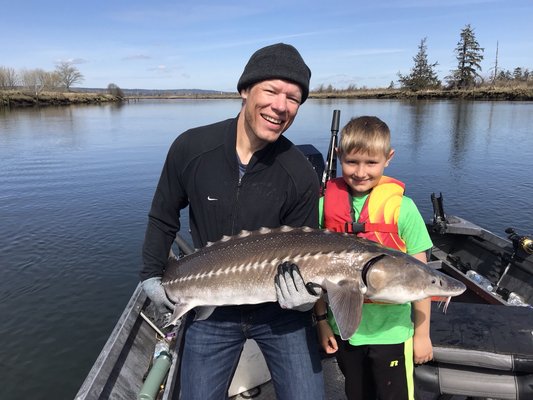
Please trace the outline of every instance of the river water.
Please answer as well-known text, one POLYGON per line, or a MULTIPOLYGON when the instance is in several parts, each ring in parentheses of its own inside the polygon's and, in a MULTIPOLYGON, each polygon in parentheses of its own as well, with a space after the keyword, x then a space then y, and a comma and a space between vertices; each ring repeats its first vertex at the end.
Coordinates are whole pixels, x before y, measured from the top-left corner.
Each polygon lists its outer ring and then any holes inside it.
MULTIPOLYGON (((0 110, 0 399, 73 399, 138 282, 142 241, 152 195, 169 145, 182 130, 235 116, 241 104, 238 100, 162 100, 137 102, 123 105, 84 106, 35 109, 0 110)), ((520 234, 531 234, 533 229, 533 102, 353 100, 308 100, 302 107, 295 122, 286 135, 297 144, 312 143, 325 155, 329 143, 332 111, 341 110, 341 128, 352 116, 377 115, 390 125, 396 155, 386 173, 406 182, 408 195, 414 199, 426 220, 432 216, 429 194, 443 192, 446 213, 464 217, 503 236, 505 227, 513 226, 520 234)))

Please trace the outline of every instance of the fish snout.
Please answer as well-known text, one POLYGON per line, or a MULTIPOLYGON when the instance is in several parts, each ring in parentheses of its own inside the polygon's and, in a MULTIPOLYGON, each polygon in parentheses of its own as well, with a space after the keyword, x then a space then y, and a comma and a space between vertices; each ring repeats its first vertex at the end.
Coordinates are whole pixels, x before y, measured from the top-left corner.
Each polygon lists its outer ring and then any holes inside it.
POLYGON ((437 293, 432 295, 449 296, 456 296, 461 294, 467 289, 464 283, 448 275, 443 274, 439 271, 434 271, 436 275, 431 278, 431 285, 437 293))

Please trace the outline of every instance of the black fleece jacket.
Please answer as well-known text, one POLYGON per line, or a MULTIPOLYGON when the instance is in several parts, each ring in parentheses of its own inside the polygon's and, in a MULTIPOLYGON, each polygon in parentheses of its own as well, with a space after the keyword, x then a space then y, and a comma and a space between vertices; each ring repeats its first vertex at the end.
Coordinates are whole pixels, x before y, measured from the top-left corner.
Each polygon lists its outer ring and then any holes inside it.
POLYGON ((189 206, 189 223, 195 248, 200 248, 219 239, 224 235, 236 235, 243 229, 254 230, 264 227, 276 228, 282 225, 318 227, 318 207, 319 183, 317 175, 303 154, 284 136, 254 154, 243 177, 239 180, 238 163, 236 149, 237 117, 210 125, 191 129, 181 134, 170 147, 152 203, 143 248, 143 264, 140 275, 142 281, 157 276, 162 276, 172 242, 180 228, 180 210, 189 206))

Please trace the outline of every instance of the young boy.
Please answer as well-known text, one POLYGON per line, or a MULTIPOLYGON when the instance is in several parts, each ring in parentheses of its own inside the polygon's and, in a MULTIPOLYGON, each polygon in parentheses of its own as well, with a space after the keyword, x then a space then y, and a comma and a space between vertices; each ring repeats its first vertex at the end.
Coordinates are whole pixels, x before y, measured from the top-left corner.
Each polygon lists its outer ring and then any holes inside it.
MULTIPOLYGON (((426 263, 426 251, 433 246, 422 217, 413 201, 404 195, 404 183, 383 175, 394 154, 390 141, 389 127, 377 117, 363 116, 352 120, 341 130, 341 139, 337 152, 342 168, 342 177, 328 181, 324 197, 320 199, 320 215, 321 227, 334 231, 349 232, 409 254, 426 263)), ((364 302, 361 323, 355 334, 347 342, 341 339, 334 319, 325 302, 321 300, 315 307, 320 343, 327 354, 335 353, 340 368, 345 377, 345 391, 349 400, 388 399, 414 399, 413 376, 413 363, 423 363, 432 359, 432 345, 429 335, 431 299, 413 302, 414 326, 411 317, 411 303, 397 305, 364 302)))

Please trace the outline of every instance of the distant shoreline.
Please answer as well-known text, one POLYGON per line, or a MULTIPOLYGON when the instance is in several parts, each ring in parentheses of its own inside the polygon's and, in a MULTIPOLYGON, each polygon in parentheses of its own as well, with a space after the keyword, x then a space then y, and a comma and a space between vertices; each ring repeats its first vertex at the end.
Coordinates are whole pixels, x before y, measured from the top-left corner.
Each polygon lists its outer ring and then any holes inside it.
MULTIPOLYGON (((466 90, 424 90, 415 92, 398 89, 365 89, 350 91, 310 92, 309 99, 395 99, 416 100, 439 99, 492 100, 515 101, 533 101, 533 88, 490 88, 486 87, 466 90)), ((166 91, 162 94, 119 97, 104 93, 86 92, 44 92, 34 95, 17 91, 0 91, 0 107, 11 108, 70 105, 79 104, 98 104, 112 102, 116 103, 134 101, 142 99, 240 99, 239 93, 216 93, 170 94, 166 91)))
POLYGON ((97 104, 113 102, 120 102, 121 99, 113 95, 102 93, 88 93, 66 92, 44 92, 37 94, 30 94, 19 91, 4 91, 0 90, 0 108, 13 108, 30 107, 53 106, 59 106, 79 104, 97 104))
POLYGON ((350 92, 326 93, 311 93, 309 97, 314 98, 378 99, 408 99, 406 100, 438 99, 442 100, 447 99, 488 100, 525 101, 533 100, 533 88, 484 88, 444 90, 446 89, 423 90, 414 92, 400 89, 377 89, 359 90, 350 92))
MULTIPOLYGON (((414 100, 421 99, 457 99, 480 100, 491 100, 524 101, 533 100, 533 88, 474 88, 476 89, 454 90, 446 90, 442 89, 428 90, 424 90, 416 92, 398 89, 364 89, 352 91, 310 92, 309 99, 410 99, 414 100)), ((240 98, 239 93, 179 94, 173 95, 165 93, 160 95, 150 95, 126 96, 126 99, 132 100, 139 99, 227 99, 240 98)))

